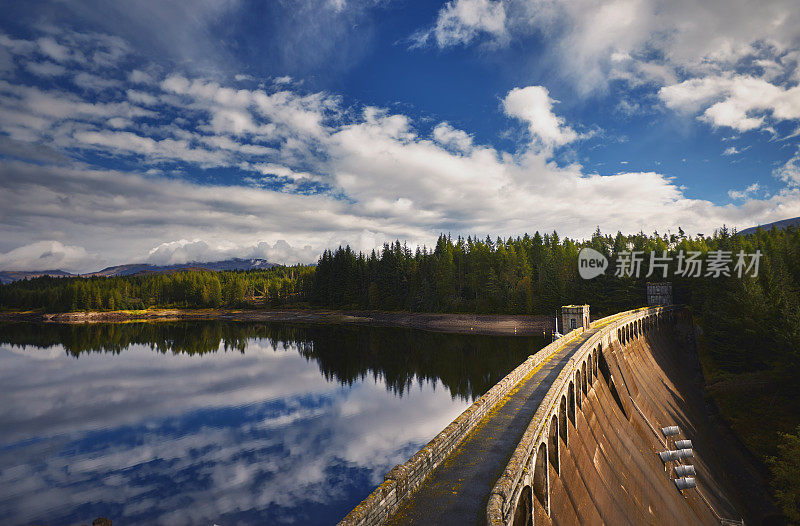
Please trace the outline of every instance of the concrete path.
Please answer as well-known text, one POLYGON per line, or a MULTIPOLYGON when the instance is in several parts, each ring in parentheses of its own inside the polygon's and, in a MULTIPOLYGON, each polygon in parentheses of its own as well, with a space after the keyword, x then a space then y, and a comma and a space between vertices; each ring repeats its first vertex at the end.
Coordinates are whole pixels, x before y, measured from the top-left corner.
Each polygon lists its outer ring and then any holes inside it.
POLYGON ((512 392, 484 417, 458 447, 422 484, 386 523, 392 525, 460 525, 483 524, 489 493, 509 461, 523 434, 549 389, 574 351, 597 331, 598 326, 571 340, 519 383, 512 392))

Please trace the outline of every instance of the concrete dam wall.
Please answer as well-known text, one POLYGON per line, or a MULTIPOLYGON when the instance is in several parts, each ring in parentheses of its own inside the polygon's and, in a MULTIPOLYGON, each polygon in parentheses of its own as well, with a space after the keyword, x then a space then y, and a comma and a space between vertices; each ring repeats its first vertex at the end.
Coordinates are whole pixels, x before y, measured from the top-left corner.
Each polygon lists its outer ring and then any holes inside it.
POLYGON ((751 487, 741 483, 739 460, 729 444, 721 443, 718 430, 709 420, 698 383, 692 320, 686 311, 670 307, 653 307, 629 311, 594 322, 588 330, 579 328, 529 358, 403 465, 396 466, 377 489, 341 521, 346 525, 385 524, 488 524, 497 525, 566 524, 741 524, 751 487), (664 434, 662 428, 676 425, 680 431, 664 434))
POLYGON ((720 453, 716 435, 703 409, 702 401, 687 394, 691 371, 692 325, 686 314, 679 311, 671 314, 666 322, 651 325, 648 319, 614 338, 598 342, 596 366, 593 362, 584 375, 574 379, 575 395, 570 399, 570 386, 559 404, 568 406, 554 415, 544 433, 545 441, 533 441, 536 451, 523 478, 522 488, 513 505, 504 510, 498 498, 487 511, 488 522, 498 524, 738 524, 744 514, 736 505, 748 496, 740 495, 726 468, 727 458, 720 453), (664 462, 658 453, 675 449, 678 440, 692 440, 692 457, 664 462), (690 478, 697 484, 696 488, 679 489, 675 480, 690 478), (666 437, 661 428, 678 425, 680 434, 666 437), (682 477, 679 466, 692 466, 695 473, 682 477))

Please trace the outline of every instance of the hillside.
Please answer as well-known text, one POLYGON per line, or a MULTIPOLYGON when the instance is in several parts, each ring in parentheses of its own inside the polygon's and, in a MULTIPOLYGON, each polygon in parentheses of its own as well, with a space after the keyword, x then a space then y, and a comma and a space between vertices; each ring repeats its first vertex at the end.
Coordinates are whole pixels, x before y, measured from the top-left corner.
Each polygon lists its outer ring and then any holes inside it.
POLYGON ((0 284, 10 283, 19 280, 44 276, 63 277, 75 276, 76 275, 60 270, 44 270, 40 271, 0 271, 0 284))
POLYGON ((189 262, 181 264, 163 265, 156 265, 144 263, 135 263, 108 267, 99 271, 82 274, 74 274, 60 270, 25 271, 24 270, 0 271, 0 283, 10 283, 14 281, 42 276, 63 277, 114 277, 166 272, 207 270, 218 271, 245 270, 262 270, 271 268, 277 265, 262 259, 251 259, 233 258, 226 260, 211 262, 189 262))
POLYGON ((790 226, 800 226, 800 217, 793 218, 781 220, 766 224, 748 228, 738 232, 743 235, 747 235, 752 234, 756 232, 758 228, 765 230, 770 230, 773 226, 781 230, 785 229, 790 226))

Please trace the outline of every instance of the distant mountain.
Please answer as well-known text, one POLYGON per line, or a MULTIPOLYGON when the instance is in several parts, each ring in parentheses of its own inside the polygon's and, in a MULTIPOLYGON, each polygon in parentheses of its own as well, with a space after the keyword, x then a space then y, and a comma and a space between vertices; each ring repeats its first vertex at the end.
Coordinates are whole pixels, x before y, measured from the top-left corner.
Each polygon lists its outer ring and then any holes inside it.
POLYGON ((60 270, 44 270, 42 271, 0 271, 0 283, 4 284, 23 279, 45 276, 60 277, 68 277, 76 275, 60 270))
MULTIPOLYGON (((183 264, 161 265, 143 264, 130 264, 108 267, 99 271, 79 275, 83 277, 113 277, 152 273, 186 271, 209 270, 213 271, 238 270, 262 270, 271 268, 278 265, 262 259, 248 259, 235 258, 226 260, 211 262, 190 262, 183 264)), ((61 270, 48 270, 46 271, 0 271, 0 283, 9 283, 17 280, 44 276, 63 277, 78 276, 61 270)))
POLYGON ((147 264, 127 264, 108 267, 96 272, 81 275, 85 277, 112 277, 133 275, 146 272, 157 272, 164 268, 155 265, 147 264))
POLYGON ((774 226, 779 229, 785 229, 790 226, 800 227, 800 217, 794 217, 796 218, 786 219, 766 224, 748 228, 738 232, 743 235, 746 235, 755 233, 759 227, 765 230, 770 230, 774 226))
POLYGON ((277 265, 262 259, 250 259, 232 258, 234 259, 212 262, 190 262, 182 264, 163 265, 163 266, 148 264, 131 264, 108 267, 100 271, 82 275, 85 276, 100 276, 105 277, 126 276, 147 273, 172 272, 184 270, 209 270, 214 271, 237 270, 251 270, 268 269, 277 265))

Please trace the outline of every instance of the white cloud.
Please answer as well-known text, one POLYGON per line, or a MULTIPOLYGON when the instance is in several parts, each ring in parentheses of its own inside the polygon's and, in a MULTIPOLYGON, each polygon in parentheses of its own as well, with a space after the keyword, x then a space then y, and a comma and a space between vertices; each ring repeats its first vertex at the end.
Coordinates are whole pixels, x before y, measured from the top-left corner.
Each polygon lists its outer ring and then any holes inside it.
POLYGON ((796 187, 800 186, 800 149, 799 147, 794 156, 790 158, 787 162, 775 170, 773 173, 776 177, 784 181, 790 185, 796 187))
POLYGON ((727 156, 736 155, 734 154, 742 153, 734 146, 732 146, 725 149, 722 155, 727 156))
POLYGON ((280 91, 273 93, 268 93, 262 90, 236 90, 199 79, 190 80, 178 75, 170 75, 161 84, 162 89, 167 92, 191 99, 197 107, 210 113, 212 117, 210 127, 214 132, 235 134, 254 133, 265 135, 270 139, 280 138, 288 132, 295 136, 303 136, 307 139, 320 138, 325 132, 324 120, 337 116, 339 108, 339 99, 322 93, 299 95, 290 91, 280 91), (252 120, 256 116, 271 121, 263 126, 256 126, 252 120))
MULTIPOLYGON (((248 156, 261 157, 272 156, 277 155, 277 150, 258 144, 241 143, 224 136, 207 136, 198 138, 198 141, 202 143, 217 149, 226 150, 233 152, 238 152, 248 156)), ((250 166, 247 162, 237 165, 243 169, 250 169, 243 167, 250 166)))
MULTIPOLYGON (((31 239, 51 239, 55 235, 89 251, 102 253, 110 258, 109 264, 119 264, 143 259, 156 242, 179 239, 200 239, 210 247, 208 254, 216 252, 232 257, 281 257, 285 263, 314 262, 323 249, 347 241, 358 249, 369 250, 387 239, 401 238, 416 239, 429 234, 391 221, 363 216, 354 208, 332 196, 296 195, 251 187, 199 185, 156 175, 145 176, 82 168, 69 169, 6 161, 0 164, 0 178, 4 190, 0 194, 0 221, 4 232, 2 248, 6 250, 29 243, 31 239), (285 239, 291 240, 291 248, 279 242, 285 239), (368 239, 373 244, 361 245, 361 239, 368 239), (364 237, 364 231, 373 232, 373 237, 364 237)), ((77 270, 85 271, 96 270, 98 265, 87 262, 77 270)))
MULTIPOLYGON (((3 191, 0 198, 4 226, 6 250, 51 235, 56 224, 61 238, 92 252, 112 254, 114 264, 143 258, 158 262, 235 257, 261 257, 278 262, 312 262, 323 249, 345 242, 360 250, 368 250, 395 238, 431 245, 439 231, 509 235, 540 228, 574 236, 589 235, 598 223, 605 231, 649 231, 679 224, 689 231, 705 231, 722 223, 744 225, 772 220, 793 213, 800 216, 796 194, 787 191, 766 201, 747 200, 747 207, 718 207, 706 201, 688 199, 670 179, 658 173, 623 173, 607 176, 585 173, 580 166, 558 167, 551 162, 548 149, 526 151, 518 157, 475 143, 467 133, 442 122, 435 126, 430 140, 418 135, 409 117, 370 107, 343 125, 326 116, 340 113, 335 96, 232 90, 209 82, 169 77, 185 101, 170 101, 184 113, 199 112, 210 120, 220 105, 245 113, 258 126, 265 126, 276 115, 286 142, 271 149, 252 142, 261 138, 254 134, 238 138, 223 128, 208 136, 194 129, 169 128, 176 138, 152 138, 144 127, 137 133, 107 129, 75 130, 68 145, 94 148, 106 155, 138 154, 150 162, 184 162, 194 166, 230 166, 299 184, 305 181, 324 182, 326 190, 313 196, 273 190, 265 183, 260 188, 198 184, 153 174, 147 176, 78 166, 70 168, 6 161, 0 164, 3 191), (279 160, 298 152, 297 139, 310 136, 324 157, 301 157, 316 169, 300 170, 279 160), (150 256, 143 256, 163 241, 150 256)), ((578 134, 551 111, 553 102, 544 88, 534 86, 513 91, 505 100, 507 112, 526 121, 537 141, 550 145, 566 144, 578 134)), ((137 112, 116 102, 92 110, 97 118, 123 119, 137 112)), ((136 120, 119 120, 114 126, 136 126, 136 120)), ((46 101, 53 97, 41 92, 35 96, 46 101)), ((81 101, 70 98, 73 107, 81 108, 81 101)), ((87 264, 79 270, 96 270, 97 266, 87 264)), ((14 92, 24 100, 27 94, 14 92)))
POLYGON ((25 68, 32 73, 41 77, 57 77, 66 75, 67 69, 62 65, 52 62, 46 61, 44 62, 30 62, 25 64, 25 68))
POLYGON ((21 39, 16 39, 0 32, 0 46, 3 46, 7 50, 14 55, 26 57, 32 55, 38 48, 37 44, 33 41, 21 39))
POLYGON ((76 85, 86 89, 97 91, 103 91, 112 88, 120 87, 121 83, 117 80, 105 78, 103 77, 85 72, 80 72, 73 77, 73 81, 76 85))
POLYGON ((151 75, 138 69, 135 69, 130 72, 128 76, 128 80, 134 83, 139 84, 153 84, 154 80, 151 75))
POLYGON ((149 93, 141 91, 130 89, 126 91, 128 99, 135 104, 140 104, 146 106, 156 106, 159 102, 157 97, 149 93))
POLYGON ((72 52, 67 47, 60 44, 50 37, 39 38, 37 42, 40 52, 56 62, 68 62, 73 56, 72 52))
POLYGON ((98 261, 98 255, 89 253, 82 247, 69 245, 65 245, 58 241, 41 241, 19 247, 5 253, 0 253, 0 270, 72 270, 82 268, 98 261))
MULTIPOLYGON (((799 188, 791 187, 766 199, 748 199, 734 207, 686 197, 683 188, 663 174, 651 172, 593 173, 578 164, 555 163, 553 149, 576 141, 582 136, 554 110, 555 102, 543 85, 512 89, 502 101, 505 114, 526 124, 533 146, 509 153, 477 142, 472 135, 445 122, 433 123, 431 133, 420 133, 411 117, 376 107, 347 107, 336 94, 302 92, 296 85, 263 89, 236 89, 208 79, 173 73, 162 76, 134 72, 115 75, 123 87, 106 91, 100 103, 96 94, 75 88, 47 89, 0 81, 0 130, 15 152, 44 151, 45 144, 54 155, 26 154, 0 160, 0 251, 56 239, 90 253, 108 254, 110 265, 145 259, 164 261, 235 257, 261 257, 286 263, 314 261, 323 249, 346 243, 358 250, 369 250, 393 238, 430 246, 440 232, 511 235, 542 228, 571 236, 589 236, 598 224, 605 231, 650 231, 681 226, 688 231, 707 231, 724 223, 743 227, 800 214, 799 188), (84 163, 86 151, 135 168, 98 169, 84 163), (207 169, 225 170, 225 183, 210 184, 207 169)), ((794 91, 774 85, 767 105, 754 109, 752 91, 764 83, 716 74, 710 81, 673 85, 663 91, 667 104, 697 112, 729 100, 742 115, 708 112, 708 119, 745 126, 743 119, 792 115, 794 91)), ((0 40, 0 44, 14 52, 19 65, 38 52, 21 41, 0 40)), ((790 162, 777 176, 789 182, 797 180, 790 162)), ((78 64, 74 69, 102 77, 103 72, 78 64)), ((80 270, 97 270, 88 261, 80 270)))
POLYGON ((194 148, 186 141, 167 138, 160 140, 140 136, 131 132, 123 131, 82 131, 74 134, 74 139, 85 147, 90 147, 110 152, 118 155, 135 154, 147 157, 151 161, 177 160, 194 163, 202 167, 220 166, 228 164, 225 152, 212 152, 204 149, 194 148))
POLYGON ((47 143, 62 147, 75 146, 74 134, 76 129, 86 127, 87 123, 104 124, 111 118, 118 117, 130 119, 152 116, 152 112, 126 102, 102 102, 90 101, 77 94, 60 91, 49 91, 23 85, 16 85, 0 80, 0 113, 4 118, 0 120, 0 132, 4 132, 14 140, 32 143, 47 143))
POLYGON ((441 9, 434 27, 428 31, 417 35, 413 38, 419 46, 433 37, 439 47, 446 47, 469 43, 481 34, 489 35, 495 43, 504 43, 507 37, 505 25, 506 17, 503 1, 491 0, 452 0, 441 9))
POLYGON ((752 197, 760 188, 760 184, 756 182, 750 185, 745 189, 740 191, 734 190, 729 190, 728 194, 731 199, 735 199, 740 200, 752 197))
POLYGON ((465 132, 454 128, 446 122, 441 122, 433 129, 433 137, 437 142, 446 147, 450 147, 458 151, 466 153, 472 149, 473 143, 472 137, 465 132))
POLYGON ((523 88, 515 88, 508 93, 503 101, 503 106, 506 114, 526 122, 532 135, 546 147, 561 146, 574 141, 579 137, 577 133, 564 123, 564 119, 555 115, 552 110, 554 100, 550 98, 548 90, 542 86, 531 86, 523 88))
POLYGON ((617 104, 614 109, 617 112, 627 117, 634 115, 642 111, 642 105, 637 102, 625 99, 621 99, 617 104))
POLYGON ((321 181, 325 179, 318 175, 309 172, 297 171, 283 165, 272 163, 244 163, 239 166, 245 170, 257 172, 265 176, 271 176, 265 179, 277 177, 296 182, 321 181))
MULTIPOLYGON (((735 0, 615 0, 600 2, 593 0, 499 0, 495 2, 462 1, 448 3, 438 11, 434 29, 415 35, 416 40, 428 41, 431 34, 436 36, 435 43, 442 48, 474 41, 479 34, 487 34, 497 44, 525 42, 533 36, 545 38, 544 60, 558 65, 557 74, 571 81, 583 94, 608 90, 610 81, 621 80, 633 87, 648 84, 658 86, 671 85, 681 80, 701 79, 748 69, 779 86, 779 79, 799 81, 797 45, 800 40, 800 13, 794 0, 767 0, 759 2, 735 0)), ((755 121, 745 121, 728 107, 715 110, 722 121, 736 122, 745 127, 755 125, 755 121)), ((532 53, 539 64, 538 49, 533 47, 532 53)))
POLYGON ((107 121, 108 126, 115 129, 121 129, 131 127, 134 125, 132 120, 119 117, 113 117, 107 121))
POLYGON ((614 80, 618 79, 623 80, 631 87, 638 87, 644 85, 652 85, 659 86, 676 82, 678 77, 671 67, 664 64, 633 59, 629 57, 629 59, 617 62, 613 60, 613 66, 609 73, 610 78, 614 80))
POLYGON ((47 50, 66 60, 77 61, 75 51, 80 50, 85 56, 83 62, 101 65, 117 62, 129 48, 150 56, 162 58, 169 62, 183 64, 186 68, 208 69, 211 64, 222 68, 234 63, 225 46, 220 45, 219 40, 210 37, 210 26, 241 4, 238 0, 199 0, 189 3, 178 0, 142 0, 135 2, 110 3, 103 0, 87 0, 79 6, 64 5, 60 2, 48 2, 36 7, 21 8, 8 7, 9 16, 16 17, 37 27, 42 25, 40 18, 52 21, 52 25, 45 28, 49 34, 45 37, 47 50), (62 29, 66 27, 91 27, 100 33, 78 34, 62 29), (69 50, 65 51, 50 47, 51 42, 69 50), (89 43, 98 43, 98 49, 87 49, 89 43), (119 42, 127 42, 128 46, 122 46, 119 42))
POLYGON ((661 88, 658 95, 668 107, 692 113, 705 108, 700 118, 712 125, 729 127, 738 131, 746 131, 762 127, 767 115, 778 121, 800 119, 800 87, 783 88, 751 76, 736 75, 732 76, 717 76, 689 80, 661 88))
POLYGON ((308 263, 315 262, 320 254, 318 250, 313 248, 309 245, 302 247, 294 247, 285 240, 279 240, 273 243, 263 241, 250 245, 241 246, 227 243, 213 247, 201 239, 188 240, 182 239, 176 241, 162 243, 150 250, 145 261, 157 265, 184 264, 182 263, 218 261, 234 258, 255 259, 263 259, 273 263, 286 264, 291 265, 300 262, 308 263))

